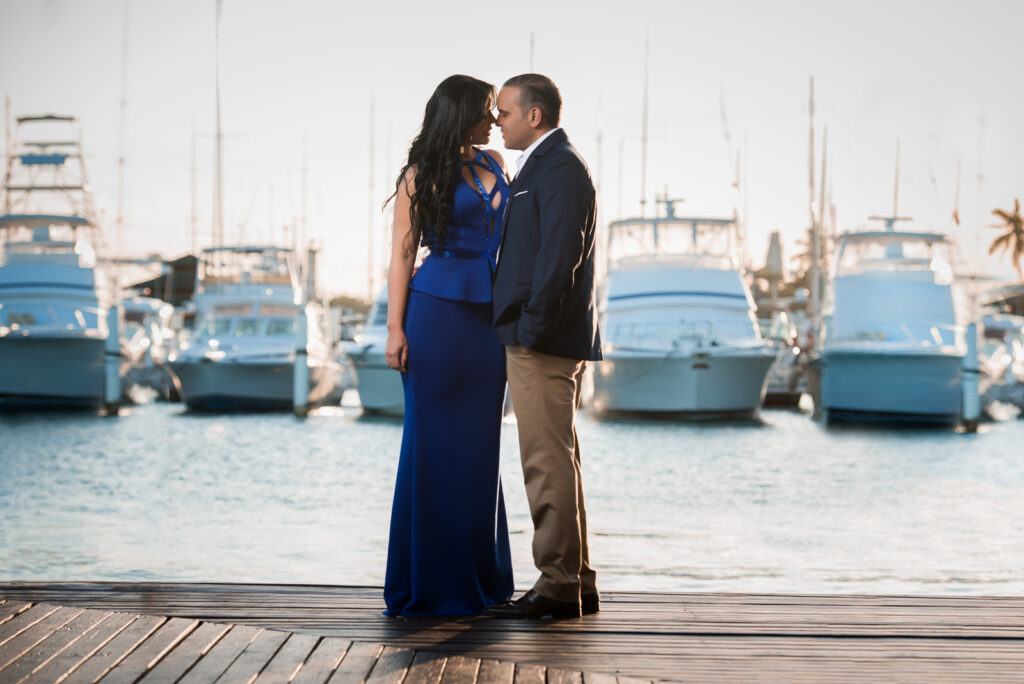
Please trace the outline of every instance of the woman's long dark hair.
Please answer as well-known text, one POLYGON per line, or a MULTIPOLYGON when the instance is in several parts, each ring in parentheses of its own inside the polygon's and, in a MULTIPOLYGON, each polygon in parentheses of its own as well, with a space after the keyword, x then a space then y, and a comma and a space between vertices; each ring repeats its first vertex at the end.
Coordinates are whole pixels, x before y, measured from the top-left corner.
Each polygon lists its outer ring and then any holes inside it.
POLYGON ((427 103, 420 132, 411 144, 407 160, 396 181, 395 190, 388 201, 400 192, 408 169, 415 167, 415 188, 411 198, 412 235, 439 246, 444 244, 455 188, 460 176, 460 148, 465 142, 465 133, 480 123, 494 105, 497 91, 494 86, 478 79, 463 75, 452 75, 440 83, 427 103))

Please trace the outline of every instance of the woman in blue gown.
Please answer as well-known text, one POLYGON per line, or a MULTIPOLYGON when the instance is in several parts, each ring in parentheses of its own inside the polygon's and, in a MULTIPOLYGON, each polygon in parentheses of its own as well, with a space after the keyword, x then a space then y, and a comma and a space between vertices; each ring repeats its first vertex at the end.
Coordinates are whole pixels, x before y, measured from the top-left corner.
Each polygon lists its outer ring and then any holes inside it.
POLYGON ((384 595, 389 616, 460 615, 482 613, 485 606, 503 603, 514 592, 506 517, 499 473, 500 432, 506 380, 504 350, 492 327, 491 285, 495 258, 501 238, 501 218, 509 192, 503 161, 497 153, 476 147, 489 141, 496 98, 494 86, 459 74, 442 81, 428 101, 421 131, 411 145, 407 162, 396 183, 392 255, 389 271, 387 364, 401 371, 405 395, 404 429, 392 512, 384 595), (429 254, 413 273, 418 246, 429 248, 429 254))

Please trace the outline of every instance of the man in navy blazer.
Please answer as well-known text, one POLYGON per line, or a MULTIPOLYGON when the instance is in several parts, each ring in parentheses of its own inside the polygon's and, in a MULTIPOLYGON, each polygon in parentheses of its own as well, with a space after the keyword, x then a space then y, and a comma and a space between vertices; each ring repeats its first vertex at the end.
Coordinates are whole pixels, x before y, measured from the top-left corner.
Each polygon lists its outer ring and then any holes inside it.
POLYGON ((495 270, 493 290, 494 327, 505 348, 509 388, 517 418, 525 483, 534 525, 533 555, 540 577, 532 589, 519 599, 486 610, 495 617, 526 618, 567 618, 599 611, 599 596, 589 558, 579 445, 574 424, 586 362, 602 359, 594 298, 596 193, 585 163, 558 124, 561 110, 560 92, 548 77, 528 73, 507 80, 498 95, 498 121, 507 148, 522 150, 504 217, 502 241, 495 270))

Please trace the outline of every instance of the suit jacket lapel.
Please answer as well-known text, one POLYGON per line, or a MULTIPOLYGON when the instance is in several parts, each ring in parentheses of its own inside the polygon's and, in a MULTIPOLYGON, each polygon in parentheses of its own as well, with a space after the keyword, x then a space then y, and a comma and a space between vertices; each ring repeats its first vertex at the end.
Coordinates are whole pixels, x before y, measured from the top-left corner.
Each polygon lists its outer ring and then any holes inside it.
POLYGON ((502 245, 504 241, 504 231, 507 226, 510 206, 516 194, 524 183, 526 178, 539 163, 541 158, 555 145, 568 140, 564 130, 558 129, 540 144, 530 155, 523 169, 519 171, 510 186, 510 196, 503 215, 503 226, 502 245))

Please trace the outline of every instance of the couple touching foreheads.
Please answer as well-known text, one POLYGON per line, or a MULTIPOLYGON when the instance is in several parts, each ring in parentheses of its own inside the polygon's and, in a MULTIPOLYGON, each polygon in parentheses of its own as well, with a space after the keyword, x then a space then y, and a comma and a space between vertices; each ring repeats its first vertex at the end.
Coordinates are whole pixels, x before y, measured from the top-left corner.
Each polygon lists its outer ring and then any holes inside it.
POLYGON ((388 281, 387 364, 401 371, 405 395, 404 427, 392 513, 384 594, 389 616, 489 614, 500 618, 570 618, 599 611, 599 596, 589 559, 580 454, 574 423, 586 361, 601 359, 594 298, 595 190, 586 165, 559 125, 561 95, 552 80, 540 74, 526 74, 510 78, 497 94, 491 84, 461 74, 444 79, 428 101, 422 126, 396 182, 392 253, 388 281), (533 554, 540 576, 531 590, 515 601, 508 532, 499 468, 500 437, 506 380, 516 414, 525 486, 534 525, 533 554), (511 185, 505 160, 496 151, 483 149, 495 124, 501 128, 506 149, 521 150, 511 185), (418 269, 413 269, 420 245, 430 251, 418 269))

